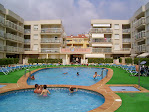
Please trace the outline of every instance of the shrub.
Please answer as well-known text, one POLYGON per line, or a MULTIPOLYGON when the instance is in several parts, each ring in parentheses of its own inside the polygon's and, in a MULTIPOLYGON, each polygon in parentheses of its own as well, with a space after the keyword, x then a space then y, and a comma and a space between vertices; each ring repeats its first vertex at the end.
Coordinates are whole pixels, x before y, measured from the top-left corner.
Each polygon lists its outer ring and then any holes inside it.
POLYGON ((125 63, 130 64, 132 63, 132 58, 125 58, 125 63))

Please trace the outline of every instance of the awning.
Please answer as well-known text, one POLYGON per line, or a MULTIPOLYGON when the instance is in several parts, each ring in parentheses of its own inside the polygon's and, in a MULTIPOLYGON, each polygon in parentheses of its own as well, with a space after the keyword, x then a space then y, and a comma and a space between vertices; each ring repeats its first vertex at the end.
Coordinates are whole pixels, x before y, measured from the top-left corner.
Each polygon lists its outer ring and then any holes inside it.
POLYGON ((103 54, 85 54, 85 57, 88 58, 105 58, 105 55, 103 54))
POLYGON ((143 53, 137 56, 139 58, 143 58, 149 56, 149 53, 143 53))

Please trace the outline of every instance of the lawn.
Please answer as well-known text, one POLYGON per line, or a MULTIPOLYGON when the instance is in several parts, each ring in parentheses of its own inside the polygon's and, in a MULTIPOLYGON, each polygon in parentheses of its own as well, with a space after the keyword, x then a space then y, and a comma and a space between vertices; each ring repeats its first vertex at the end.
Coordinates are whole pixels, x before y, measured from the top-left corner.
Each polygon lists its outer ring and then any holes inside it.
POLYGON ((117 95, 119 95, 121 97, 122 101, 122 106, 117 110, 114 112, 148 112, 149 110, 149 104, 148 106, 149 102, 149 93, 117 93, 117 95))

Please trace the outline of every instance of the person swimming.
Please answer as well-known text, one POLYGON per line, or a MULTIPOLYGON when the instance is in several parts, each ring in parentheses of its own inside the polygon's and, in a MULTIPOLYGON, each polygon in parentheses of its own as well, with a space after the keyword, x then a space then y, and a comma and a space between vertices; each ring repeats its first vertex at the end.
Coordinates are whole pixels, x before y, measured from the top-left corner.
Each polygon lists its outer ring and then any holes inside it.
POLYGON ((77 72, 77 76, 79 76, 79 72, 77 72))
POLYGON ((62 74, 67 74, 69 72, 66 72, 62 74))
POLYGON ((102 75, 98 75, 96 71, 95 74, 93 76, 94 80, 97 76, 101 76, 102 75))
POLYGON ((33 80, 35 80, 35 79, 34 75, 29 77, 33 80))
POLYGON ((70 94, 71 93, 77 92, 78 88, 77 87, 75 91, 74 92, 74 87, 70 87, 69 90, 70 94))
POLYGON ((38 89, 38 84, 35 84, 35 88, 34 93, 37 93, 38 89))
POLYGON ((44 90, 43 89, 40 95, 47 96, 47 93, 52 94, 48 91, 50 90, 45 89, 47 88, 47 85, 45 85, 43 86, 44 90))

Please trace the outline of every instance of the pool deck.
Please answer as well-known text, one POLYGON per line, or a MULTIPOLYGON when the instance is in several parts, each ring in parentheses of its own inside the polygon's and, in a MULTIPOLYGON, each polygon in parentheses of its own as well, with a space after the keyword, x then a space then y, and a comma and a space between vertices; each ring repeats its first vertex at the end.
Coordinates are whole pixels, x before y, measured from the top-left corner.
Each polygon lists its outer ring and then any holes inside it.
MULTIPOLYGON (((71 86, 78 88, 83 89, 89 90, 97 92, 101 94, 105 97, 105 101, 104 104, 97 108, 90 111, 88 112, 113 112, 119 108, 121 106, 122 102, 121 98, 116 94, 114 93, 144 93, 149 92, 149 90, 146 89, 142 87, 138 88, 138 85, 136 84, 105 84, 112 78, 113 74, 113 70, 109 68, 105 68, 109 70, 108 71, 107 76, 105 77, 101 80, 95 84, 94 84, 90 86, 86 86, 72 85, 46 85, 49 87, 65 87, 69 88, 71 86), (109 86, 132 86, 140 90, 141 91, 112 91, 109 86)), ((25 77, 25 75, 24 75, 19 79, 17 83, 0 83, 0 85, 7 85, 5 86, 0 88, 0 93, 2 93, 15 90, 25 89, 34 88, 34 85, 29 85, 27 84, 27 80, 30 74, 28 72, 25 77)), ((31 74, 39 70, 44 69, 42 68, 39 69, 31 71, 31 74)))

